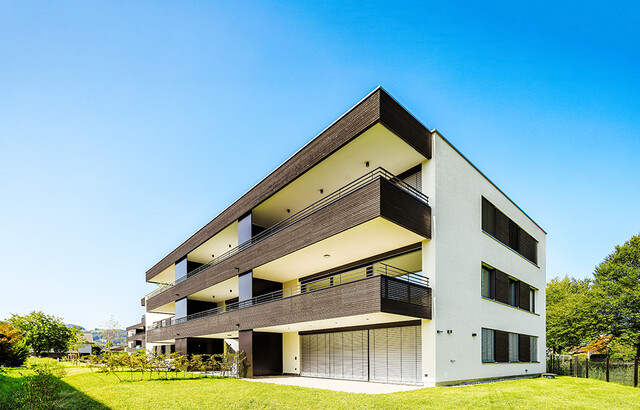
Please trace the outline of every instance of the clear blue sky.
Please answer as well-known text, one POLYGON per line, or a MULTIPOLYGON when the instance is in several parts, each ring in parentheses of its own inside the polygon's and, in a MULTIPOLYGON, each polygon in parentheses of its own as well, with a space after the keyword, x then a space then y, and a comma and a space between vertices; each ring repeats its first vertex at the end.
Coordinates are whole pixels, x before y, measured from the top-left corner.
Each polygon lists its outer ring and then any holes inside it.
POLYGON ((420 1, 390 8, 388 2, 240 2, 52 2, 4 1, 0 5, 0 316, 40 309, 89 328, 100 326, 112 313, 122 326, 134 324, 143 312, 139 299, 154 287, 145 283, 143 273, 369 92, 380 84, 429 127, 438 129, 548 232, 548 278, 563 274, 585 278, 611 249, 640 231, 640 9, 629 2, 492 2, 420 1))

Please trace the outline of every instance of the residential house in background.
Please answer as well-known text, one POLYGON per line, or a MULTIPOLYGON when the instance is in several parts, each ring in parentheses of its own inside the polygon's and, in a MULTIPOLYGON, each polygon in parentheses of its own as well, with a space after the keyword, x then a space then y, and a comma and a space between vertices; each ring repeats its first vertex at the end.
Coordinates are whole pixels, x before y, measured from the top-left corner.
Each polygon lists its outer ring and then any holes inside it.
MULTIPOLYGON (((245 352, 249 377, 289 374, 317 377, 435 386, 472 380, 535 374, 545 372, 545 232, 436 130, 429 130, 380 87, 372 92, 197 232, 147 271, 145 281, 160 285, 143 299, 145 321, 128 329, 131 342, 142 333, 148 351, 212 354, 223 352, 225 341, 245 352)), ((514 169, 524 175, 531 171, 514 169)))

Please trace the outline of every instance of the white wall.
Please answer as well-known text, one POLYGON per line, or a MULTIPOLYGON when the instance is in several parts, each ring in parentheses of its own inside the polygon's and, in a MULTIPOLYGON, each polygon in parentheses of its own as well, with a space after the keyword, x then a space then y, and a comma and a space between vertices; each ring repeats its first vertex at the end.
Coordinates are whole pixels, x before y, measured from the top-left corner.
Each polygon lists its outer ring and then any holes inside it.
POLYGON ((283 373, 294 374, 300 374, 300 338, 298 332, 288 332, 283 334, 283 373))
POLYGON ((430 198, 432 209, 432 240, 423 243, 423 271, 429 278, 433 293, 433 321, 423 321, 423 369, 425 385, 464 380, 544 372, 545 320, 545 233, 525 215, 458 153, 439 134, 434 133, 433 158, 423 163, 423 189, 430 198), (481 360, 481 331, 482 327, 538 336, 538 352, 540 363, 525 363, 483 364, 481 360), (482 195, 538 241, 538 267, 531 263, 504 245, 481 231, 481 202, 482 195), (537 288, 536 309, 539 315, 481 298, 481 265, 482 261, 537 288))

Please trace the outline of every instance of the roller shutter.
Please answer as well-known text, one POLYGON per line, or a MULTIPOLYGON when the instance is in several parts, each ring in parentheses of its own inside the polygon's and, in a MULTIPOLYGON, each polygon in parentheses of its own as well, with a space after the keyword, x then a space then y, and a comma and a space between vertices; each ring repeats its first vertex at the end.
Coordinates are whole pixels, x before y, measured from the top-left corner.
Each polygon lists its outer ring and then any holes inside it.
POLYGON ((396 383, 409 384, 421 384, 421 326, 404 326, 400 327, 301 335, 301 376, 396 383))

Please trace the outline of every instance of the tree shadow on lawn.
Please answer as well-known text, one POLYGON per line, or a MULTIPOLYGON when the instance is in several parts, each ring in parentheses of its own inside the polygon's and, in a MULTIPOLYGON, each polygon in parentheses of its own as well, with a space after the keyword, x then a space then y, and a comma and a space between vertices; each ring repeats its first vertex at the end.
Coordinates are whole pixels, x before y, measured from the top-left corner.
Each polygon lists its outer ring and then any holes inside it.
MULTIPOLYGON (((110 408, 83 393, 67 383, 63 380, 56 380, 60 387, 60 395, 53 403, 53 408, 68 409, 108 409, 110 408)), ((19 409, 20 407, 17 402, 25 377, 14 375, 9 376, 0 374, 0 410, 19 409)))

